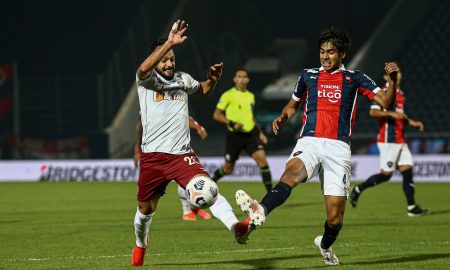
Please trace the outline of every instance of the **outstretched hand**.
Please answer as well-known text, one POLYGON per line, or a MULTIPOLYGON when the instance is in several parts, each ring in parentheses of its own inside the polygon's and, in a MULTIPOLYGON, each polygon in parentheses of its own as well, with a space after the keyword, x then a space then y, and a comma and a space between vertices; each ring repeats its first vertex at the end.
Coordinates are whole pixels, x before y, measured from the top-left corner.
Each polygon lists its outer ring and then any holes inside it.
POLYGON ((208 69, 208 79, 215 81, 217 81, 221 78, 222 74, 223 63, 219 63, 221 64, 215 64, 208 69))
POLYGON ((170 31, 168 36, 167 41, 173 45, 183 44, 182 43, 187 39, 187 36, 183 36, 186 31, 188 27, 188 25, 185 21, 177 20, 173 25, 171 31, 170 31))
POLYGON ((279 130, 282 125, 286 122, 287 118, 282 116, 280 116, 274 120, 272 124, 272 128, 275 135, 277 135, 279 134, 279 130))

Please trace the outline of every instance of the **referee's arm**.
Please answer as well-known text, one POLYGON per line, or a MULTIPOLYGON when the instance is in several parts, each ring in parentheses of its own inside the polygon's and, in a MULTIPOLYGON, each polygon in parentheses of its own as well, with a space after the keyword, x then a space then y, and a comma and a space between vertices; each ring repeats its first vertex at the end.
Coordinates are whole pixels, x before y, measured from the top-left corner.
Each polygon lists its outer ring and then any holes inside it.
POLYGON ((241 129, 242 128, 242 124, 231 121, 226 118, 224 110, 222 110, 218 108, 216 108, 213 115, 214 120, 218 121, 218 122, 226 125, 231 127, 232 129, 237 130, 241 129))

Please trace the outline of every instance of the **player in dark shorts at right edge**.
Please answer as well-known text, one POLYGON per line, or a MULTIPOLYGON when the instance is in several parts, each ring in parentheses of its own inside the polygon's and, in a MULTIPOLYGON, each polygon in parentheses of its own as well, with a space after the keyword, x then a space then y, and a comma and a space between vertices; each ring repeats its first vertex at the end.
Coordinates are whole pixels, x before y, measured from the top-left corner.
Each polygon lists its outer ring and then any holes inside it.
MULTIPOLYGON (((397 86, 395 107, 391 111, 382 110, 378 104, 371 105, 370 116, 379 119, 379 132, 377 140, 377 144, 380 154, 380 160, 381 172, 371 176, 363 183, 354 187, 351 192, 350 201, 353 207, 356 207, 358 199, 363 191, 369 188, 390 180, 394 171, 398 169, 401 173, 403 177, 403 189, 407 202, 407 212, 408 216, 417 216, 430 213, 428 209, 424 209, 416 204, 414 195, 415 189, 413 179, 413 161, 412 156, 405 139, 404 128, 404 124, 417 128, 422 132, 424 128, 423 123, 409 118, 405 113, 405 96, 403 92, 400 88, 400 84, 402 77, 401 69, 397 74, 397 86)), ((385 73, 384 78, 386 85, 382 90, 386 90, 389 80, 385 73)))
POLYGON ((324 233, 314 239, 314 243, 319 249, 325 263, 329 265, 338 265, 339 261, 331 247, 337 238, 342 227, 346 201, 348 199, 351 173, 351 158, 350 143, 352 128, 355 118, 357 96, 362 95, 374 101, 384 108, 388 108, 394 103, 398 66, 394 63, 385 63, 386 73, 390 75, 390 83, 387 91, 383 92, 372 80, 360 71, 346 70, 342 63, 347 54, 350 43, 350 39, 345 31, 332 27, 321 32, 319 40, 320 59, 321 67, 302 70, 296 85, 291 99, 283 109, 280 116, 273 121, 273 133, 278 134, 281 126, 299 110, 300 104, 306 101, 300 137, 287 162, 279 183, 259 203, 241 190, 236 192, 236 200, 238 205, 250 218, 251 229, 261 226, 269 213, 288 199, 294 187, 318 175, 322 184, 322 189, 325 201, 327 217, 324 226, 324 233))

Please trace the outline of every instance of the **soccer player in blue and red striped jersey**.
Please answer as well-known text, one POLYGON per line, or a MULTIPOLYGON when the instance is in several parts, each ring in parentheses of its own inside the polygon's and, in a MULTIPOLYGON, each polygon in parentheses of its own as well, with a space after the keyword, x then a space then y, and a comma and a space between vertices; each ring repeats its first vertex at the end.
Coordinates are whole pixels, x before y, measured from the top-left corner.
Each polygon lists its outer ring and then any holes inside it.
MULTIPOLYGON (((379 120, 379 131, 377 140, 377 144, 380 154, 380 162, 381 172, 371 176, 363 183, 354 187, 351 192, 350 201, 353 207, 356 207, 359 197, 364 190, 390 180, 394 171, 398 169, 401 173, 403 177, 403 189, 407 202, 407 212, 408 216, 415 216, 427 214, 430 210, 422 208, 416 204, 414 195, 415 189, 413 179, 413 161, 412 156, 405 139, 404 130, 404 124, 417 128, 422 132, 424 128, 423 123, 409 118, 405 113, 405 96, 400 87, 402 75, 400 70, 397 74, 397 86, 395 107, 391 110, 384 110, 377 104, 371 105, 370 115, 379 120)), ((383 89, 385 92, 389 84, 389 78, 385 73, 384 78, 387 84, 383 89)))
POLYGON ((278 184, 259 203, 241 190, 236 192, 236 200, 241 209, 246 212, 251 221, 249 233, 258 226, 263 224, 268 214, 287 200, 294 187, 318 175, 322 183, 322 189, 326 205, 326 218, 323 235, 315 237, 314 243, 319 248, 325 263, 331 265, 338 265, 339 261, 331 248, 342 227, 346 200, 349 194, 351 167, 351 159, 350 142, 356 111, 356 101, 359 94, 374 101, 383 108, 388 108, 394 103, 398 66, 394 63, 386 63, 385 68, 390 84, 386 92, 382 91, 370 78, 360 71, 347 70, 342 63, 347 54, 350 44, 350 38, 346 32, 335 27, 331 27, 322 31, 319 40, 320 62, 321 68, 306 69, 301 72, 291 99, 283 109, 280 116, 273 121, 273 133, 278 134, 281 126, 299 110, 301 104, 305 101, 301 134, 293 151, 286 164, 286 168, 278 184))

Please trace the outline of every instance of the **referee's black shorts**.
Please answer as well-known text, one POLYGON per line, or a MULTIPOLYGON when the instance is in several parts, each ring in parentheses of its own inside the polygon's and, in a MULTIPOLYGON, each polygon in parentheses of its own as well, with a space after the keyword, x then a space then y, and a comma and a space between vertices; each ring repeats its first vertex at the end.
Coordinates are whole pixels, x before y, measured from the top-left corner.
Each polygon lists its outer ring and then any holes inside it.
POLYGON ((246 132, 232 132, 227 129, 226 137, 225 160, 229 162, 235 162, 239 157, 241 150, 245 149, 249 156, 258 150, 264 150, 263 146, 259 139, 259 131, 255 128, 250 132, 244 133, 246 132))

